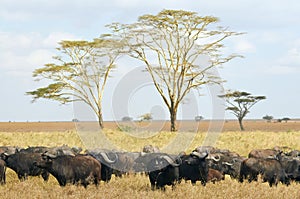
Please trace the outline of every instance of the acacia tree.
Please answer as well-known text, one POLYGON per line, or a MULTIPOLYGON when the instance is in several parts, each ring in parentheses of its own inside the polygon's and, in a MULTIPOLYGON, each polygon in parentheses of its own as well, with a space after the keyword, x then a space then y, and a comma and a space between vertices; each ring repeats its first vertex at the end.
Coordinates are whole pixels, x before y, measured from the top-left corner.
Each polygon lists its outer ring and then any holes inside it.
POLYGON ((266 115, 261 118, 267 121, 267 122, 271 122, 271 121, 273 118, 273 116, 266 115))
POLYGON ((26 92, 27 95, 33 95, 33 102, 40 98, 42 98, 54 100, 64 104, 71 102, 82 101, 90 107, 97 117, 100 128, 103 128, 102 104, 102 100, 105 86, 111 71, 115 66, 114 64, 121 52, 121 43, 114 40, 108 39, 104 36, 90 41, 63 41, 59 42, 58 55, 54 57, 55 63, 47 63, 44 67, 36 69, 33 73, 33 77, 38 81, 42 79, 50 80, 51 83, 48 86, 39 88, 33 91, 26 92))
POLYGON ((146 113, 144 114, 140 116, 139 115, 140 121, 149 121, 153 119, 153 117, 151 113, 146 113))
POLYGON ((264 96, 254 96, 247 92, 239 91, 228 91, 226 94, 218 96, 224 98, 227 104, 226 106, 227 106, 226 110, 230 111, 237 117, 240 127, 240 128, 243 132, 244 128, 243 124, 242 122, 245 116, 250 112, 249 109, 253 107, 256 103, 262 100, 266 99, 266 97, 264 96))
POLYGON ((197 89, 204 84, 213 83, 220 83, 222 80, 217 77, 212 73, 212 69, 225 63, 237 56, 235 55, 222 56, 220 51, 223 46, 222 41, 231 36, 241 34, 226 30, 226 28, 213 26, 219 19, 211 16, 198 16, 196 12, 192 12, 180 10, 163 10, 156 15, 147 14, 140 17, 136 23, 130 24, 126 24, 114 23, 109 25, 116 36, 126 40, 128 48, 128 54, 132 57, 141 61, 145 64, 147 70, 151 76, 155 87, 169 110, 171 125, 171 131, 176 131, 176 120, 178 107, 183 100, 192 89, 197 89))

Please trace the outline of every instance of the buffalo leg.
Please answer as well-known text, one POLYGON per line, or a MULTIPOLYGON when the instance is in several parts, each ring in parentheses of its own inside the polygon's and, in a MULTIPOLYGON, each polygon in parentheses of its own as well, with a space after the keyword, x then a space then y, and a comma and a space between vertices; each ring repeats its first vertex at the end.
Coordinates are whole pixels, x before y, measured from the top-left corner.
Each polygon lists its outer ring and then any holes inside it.
POLYGON ((43 181, 48 181, 49 177, 49 173, 46 171, 44 171, 41 175, 43 176, 41 177, 45 180, 43 181))
POLYGON ((18 175, 18 179, 21 181, 25 181, 27 178, 26 174, 21 173, 19 174, 18 175))

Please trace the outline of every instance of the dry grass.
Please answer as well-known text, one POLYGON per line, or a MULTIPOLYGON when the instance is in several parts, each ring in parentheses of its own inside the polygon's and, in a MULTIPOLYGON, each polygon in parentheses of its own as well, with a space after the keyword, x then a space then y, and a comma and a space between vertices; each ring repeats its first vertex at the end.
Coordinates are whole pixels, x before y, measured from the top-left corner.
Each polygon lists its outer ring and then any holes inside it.
POLYGON ((168 187, 165 192, 159 191, 151 191, 148 178, 145 176, 127 176, 119 179, 113 178, 108 184, 101 182, 100 187, 90 186, 86 189, 81 186, 68 185, 65 187, 60 187, 52 176, 47 183, 43 182, 42 178, 33 177, 23 182, 18 182, 16 175, 9 170, 8 175, 8 181, 6 185, 0 187, 0 192, 1 198, 74 198, 78 199, 97 198, 188 198, 226 198, 230 199, 243 198, 281 198, 299 198, 300 194, 299 184, 292 183, 289 187, 280 184, 276 187, 271 188, 266 184, 260 182, 246 183, 241 184, 234 180, 227 178, 225 180, 215 184, 209 183, 204 187, 198 182, 194 187, 189 183, 182 183, 176 186, 175 191, 168 187))
MULTIPOLYGON (((114 178, 107 184, 102 182, 98 188, 92 185, 85 189, 80 186, 69 185, 65 187, 60 187, 55 179, 51 176, 49 182, 45 183, 42 178, 32 177, 24 182, 19 182, 15 173, 11 170, 7 168, 7 183, 0 187, 0 198, 85 198, 184 198, 300 198, 300 185, 293 183, 288 187, 280 184, 276 187, 270 188, 267 183, 256 182, 242 184, 225 176, 226 180, 215 184, 209 183, 204 187, 198 182, 196 186, 183 182, 173 190, 169 186, 165 192, 159 191, 151 191, 149 181, 146 176, 138 175, 132 175, 121 178, 114 178)), ((265 132, 261 131, 245 132, 237 132, 231 131, 220 134, 215 145, 220 148, 226 148, 237 152, 242 155, 246 155, 251 149, 258 148, 270 148, 276 146, 288 146, 295 149, 300 149, 300 131, 280 132, 265 132)), ((47 146, 55 146, 65 144, 72 146, 80 146, 85 148, 76 131, 66 131, 64 132, 4 132, 0 133, 0 145, 11 145, 23 147, 40 145, 47 146)), ((137 138, 126 133, 113 130, 106 130, 104 133, 106 137, 121 148, 131 151, 140 151, 143 145, 148 144, 153 144, 161 147, 178 135, 170 132, 161 132, 147 138, 137 138)), ((187 151, 191 150, 197 146, 201 145, 206 136, 206 133, 197 133, 194 137, 187 151)), ((189 131, 186 135, 192 134, 189 131)), ((146 137, 147 131, 144 135, 146 137)))
POLYGON ((56 146, 60 145, 67 144, 70 146, 78 146, 83 147, 82 143, 79 136, 78 135, 75 131, 69 131, 65 132, 0 132, 0 146, 17 146, 21 147, 36 146, 56 146))

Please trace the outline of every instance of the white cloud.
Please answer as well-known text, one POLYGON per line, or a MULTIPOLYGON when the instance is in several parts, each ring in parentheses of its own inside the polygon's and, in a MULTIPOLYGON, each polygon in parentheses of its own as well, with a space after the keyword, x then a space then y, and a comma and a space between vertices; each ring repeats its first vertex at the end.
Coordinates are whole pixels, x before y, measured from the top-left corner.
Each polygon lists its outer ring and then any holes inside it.
POLYGON ((53 52, 49 51, 50 50, 38 49, 40 50, 32 51, 26 58, 26 60, 29 65, 37 67, 44 65, 46 63, 50 62, 52 58, 52 56, 54 56, 53 52))
POLYGON ((4 52, 0 54, 0 59, 2 60, 0 64, 1 64, 0 67, 2 69, 6 69, 10 70, 15 69, 19 69, 24 68, 24 65, 26 65, 26 57, 22 55, 18 55, 13 53, 14 52, 9 51, 8 52, 4 52))
POLYGON ((26 55, 20 55, 16 54, 13 52, 7 52, 1 53, 0 58, 2 60, 0 64, 0 68, 5 71, 19 71, 17 70, 26 71, 30 71, 30 72, 34 69, 42 66, 46 63, 50 61, 53 55, 52 51, 41 49, 31 51, 26 55))
POLYGON ((1 69, 7 72, 8 75, 17 75, 16 71, 31 71, 38 67, 40 67, 52 60, 52 56, 54 56, 55 51, 55 47, 57 47, 57 43, 62 40, 72 40, 78 38, 74 35, 69 33, 59 32, 54 32, 49 34, 45 36, 38 33, 22 33, 0 32, 0 57, 1 61, 0 66, 1 69))
POLYGON ((273 31, 275 30, 271 31, 264 31, 260 33, 256 34, 256 38, 261 42, 266 43, 276 43, 281 42, 285 39, 284 36, 277 31, 273 31))
POLYGON ((295 67, 291 66, 283 65, 274 65, 276 66, 272 66, 266 69, 265 71, 267 74, 280 75, 287 75, 300 73, 300 68, 295 67))
POLYGON ((239 40, 235 45, 235 52, 242 53, 251 53, 255 52, 256 49, 254 45, 250 42, 246 40, 239 40))
POLYGON ((10 51, 10 50, 14 51, 18 51, 23 49, 33 48, 38 42, 39 44, 39 39, 40 35, 36 33, 25 33, 5 32, 0 32, 0 44, 1 42, 0 48, 0 52, 1 50, 6 51, 10 51))
POLYGON ((31 14, 30 13, 21 11, 17 12, 12 12, 8 10, 0 10, 0 18, 5 19, 3 20, 13 21, 17 21, 22 22, 20 21, 25 21, 31 18, 31 14))
POLYGON ((278 61, 280 65, 285 65, 296 68, 300 69, 300 43, 297 43, 297 41, 295 41, 295 44, 288 50, 286 54, 281 57, 278 61))
POLYGON ((300 46, 296 46, 294 47, 290 49, 289 48, 288 55, 292 57, 300 58, 300 46))
POLYGON ((268 74, 281 75, 287 75, 300 74, 300 44, 299 40, 296 39, 290 47, 286 52, 285 54, 278 58, 273 61, 271 61, 272 65, 268 64, 270 66, 264 70, 266 71, 268 74))
POLYGON ((63 40, 79 40, 80 38, 72 34, 63 32, 53 32, 49 34, 42 42, 43 45, 45 45, 45 47, 49 47, 53 48, 57 47, 58 42, 59 42, 63 40))
MULTIPOLYGON (((5 73, 6 76, 21 78, 26 78, 31 77, 32 73, 28 71, 20 70, 10 70, 6 72, 5 73)), ((28 80, 27 78, 27 80, 26 83, 28 80)))

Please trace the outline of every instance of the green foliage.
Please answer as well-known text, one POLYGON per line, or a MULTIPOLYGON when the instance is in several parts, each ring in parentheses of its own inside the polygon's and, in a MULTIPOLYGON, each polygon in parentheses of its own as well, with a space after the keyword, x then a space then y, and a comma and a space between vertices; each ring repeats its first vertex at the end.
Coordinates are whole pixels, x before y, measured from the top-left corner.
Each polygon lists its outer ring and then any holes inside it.
POLYGON ((266 116, 262 117, 262 119, 267 120, 269 123, 273 118, 273 116, 265 115, 266 116))
POLYGON ((287 121, 291 119, 287 117, 285 117, 280 120, 287 122, 287 121))
POLYGON ((140 116, 139 115, 140 121, 149 121, 153 119, 153 117, 151 113, 147 113, 145 114, 144 114, 140 116))
POLYGON ((124 116, 123 118, 122 116, 122 121, 132 121, 133 119, 133 118, 128 116, 124 116))
POLYGON ((199 122, 205 118, 202 116, 196 116, 195 119, 196 122, 199 122))
POLYGON ((225 99, 227 103, 227 107, 226 110, 232 111, 234 115, 235 115, 239 118, 244 118, 249 111, 249 109, 261 100, 263 100, 267 98, 264 96, 254 96, 247 92, 241 91, 243 92, 237 91, 228 91, 226 94, 218 96, 225 99))
POLYGON ((57 82, 57 83, 50 84, 46 87, 38 88, 38 89, 34 91, 26 92, 27 95, 32 95, 33 97, 32 103, 33 102, 40 98, 50 99, 58 101, 64 104, 64 103, 71 102, 70 97, 66 97, 62 96, 61 92, 65 87, 67 85, 61 82, 57 82))

